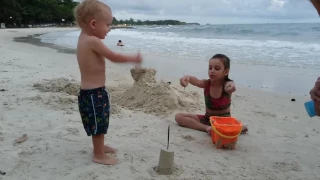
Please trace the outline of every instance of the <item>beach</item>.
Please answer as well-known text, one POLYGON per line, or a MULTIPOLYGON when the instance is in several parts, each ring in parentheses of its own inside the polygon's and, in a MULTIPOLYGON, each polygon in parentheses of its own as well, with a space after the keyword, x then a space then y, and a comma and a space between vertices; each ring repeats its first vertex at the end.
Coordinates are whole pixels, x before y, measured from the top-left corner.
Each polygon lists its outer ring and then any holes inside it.
MULTIPOLYGON (((311 100, 306 92, 297 94, 270 92, 247 87, 239 87, 233 96, 232 115, 249 127, 249 133, 240 136, 235 150, 216 149, 212 143, 211 138, 206 133, 184 128, 177 125, 174 120, 175 113, 180 112, 204 113, 203 91, 192 87, 183 88, 179 86, 179 79, 172 76, 165 76, 165 70, 149 85, 134 83, 130 70, 134 65, 121 65, 106 61, 107 80, 106 84, 111 94, 112 111, 108 133, 104 142, 118 149, 119 164, 110 167, 92 163, 92 138, 87 136, 83 128, 77 105, 77 89, 80 84, 80 74, 74 52, 58 46, 45 45, 39 41, 28 42, 30 38, 21 43, 21 37, 63 31, 74 31, 76 28, 36 28, 34 29, 0 29, 0 113, 0 170, 6 172, 0 179, 77 179, 81 180, 92 179, 191 179, 258 179, 265 180, 270 179, 311 180, 320 179, 320 118, 310 118, 304 108, 304 102, 311 100), (167 126, 170 125, 170 150, 175 151, 175 168, 172 175, 158 175, 154 170, 158 163, 160 150, 167 148, 167 126), (29 137, 25 142, 14 144, 14 140, 24 134, 29 137)), ((145 56, 144 61, 153 61, 158 58, 149 54, 145 56)), ((169 58, 163 62, 173 62, 169 58)), ((145 65, 152 68, 152 63, 145 65)), ((318 77, 312 77, 315 81, 318 77)), ((311 86, 303 89, 311 89, 311 86)))

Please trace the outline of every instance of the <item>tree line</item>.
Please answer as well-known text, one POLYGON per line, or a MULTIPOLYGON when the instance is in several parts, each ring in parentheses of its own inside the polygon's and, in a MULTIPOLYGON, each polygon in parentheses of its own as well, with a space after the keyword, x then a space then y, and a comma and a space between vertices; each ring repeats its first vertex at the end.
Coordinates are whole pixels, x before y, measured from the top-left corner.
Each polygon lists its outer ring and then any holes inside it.
POLYGON ((38 24, 53 23, 74 22, 73 9, 79 3, 72 0, 1 0, 0 11, 0 23, 4 23, 10 27, 21 27, 22 24, 27 25, 32 24, 30 25, 38 24))
MULTIPOLYGON (((74 23, 74 18, 73 11, 75 7, 79 2, 72 0, 1 0, 0 11, 0 23, 5 23, 6 27, 25 27, 29 25, 50 24, 59 24, 68 23, 66 24, 74 23)), ((117 20, 114 16, 113 21, 113 25, 170 25, 183 25, 188 24, 177 20, 166 20, 148 21, 150 20, 143 21, 139 20, 135 20, 131 18, 127 20, 117 20)))
POLYGON ((177 20, 162 20, 152 21, 148 20, 144 21, 139 20, 135 20, 132 18, 131 18, 127 20, 121 20, 123 19, 117 20, 114 16, 113 21, 113 25, 145 25, 183 25, 187 24, 186 22, 182 22, 177 20))

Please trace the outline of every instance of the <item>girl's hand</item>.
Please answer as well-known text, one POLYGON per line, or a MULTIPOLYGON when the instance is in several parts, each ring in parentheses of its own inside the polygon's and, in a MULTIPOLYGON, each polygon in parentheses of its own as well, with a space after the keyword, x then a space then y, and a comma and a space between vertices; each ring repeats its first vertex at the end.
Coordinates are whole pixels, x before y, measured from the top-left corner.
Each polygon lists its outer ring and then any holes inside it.
POLYGON ((231 82, 227 82, 225 85, 225 87, 224 87, 226 92, 230 94, 236 91, 236 88, 234 83, 230 81, 231 82))
POLYGON ((312 90, 311 88, 310 95, 311 99, 314 101, 319 101, 320 99, 317 95, 314 87, 312 90))
POLYGON ((317 81, 316 80, 315 85, 313 89, 311 89, 310 94, 311 99, 314 101, 319 101, 320 103, 320 76, 317 81))
POLYGON ((315 111, 317 116, 320 116, 320 102, 319 101, 315 101, 314 104, 315 111))
POLYGON ((185 76, 180 79, 180 84, 182 87, 186 87, 188 85, 189 81, 189 76, 185 76))

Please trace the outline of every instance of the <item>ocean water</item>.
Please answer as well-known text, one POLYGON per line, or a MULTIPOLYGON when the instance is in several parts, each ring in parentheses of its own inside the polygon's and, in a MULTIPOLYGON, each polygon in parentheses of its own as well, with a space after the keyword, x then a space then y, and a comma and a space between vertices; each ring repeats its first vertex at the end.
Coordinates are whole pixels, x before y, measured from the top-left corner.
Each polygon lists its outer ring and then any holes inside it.
MULTIPOLYGON (((206 77, 207 65, 208 60, 216 53, 223 53, 230 57, 232 62, 232 67, 231 72, 240 83, 245 86, 252 86, 258 88, 264 88, 272 91, 289 92, 306 94, 311 85, 314 81, 317 71, 320 67, 320 24, 247 24, 245 25, 203 25, 199 26, 195 25, 183 26, 139 26, 132 29, 115 29, 110 32, 104 41, 111 49, 128 52, 135 52, 139 50, 143 53, 151 55, 155 58, 147 63, 150 66, 158 67, 162 66, 168 69, 161 72, 166 75, 179 76, 191 72, 203 77, 206 77), (121 39, 125 46, 121 48, 114 45, 121 39), (306 88, 297 88, 297 81, 301 81, 301 85, 306 88), (267 80, 271 77, 277 80, 267 80), (253 79, 253 75, 259 78, 253 79), (292 87, 289 85, 292 80, 292 87), (266 84, 261 82, 271 82, 266 84)), ((75 48, 80 31, 72 31, 70 32, 59 32, 46 34, 41 36, 42 41, 56 44, 64 47, 75 48)))

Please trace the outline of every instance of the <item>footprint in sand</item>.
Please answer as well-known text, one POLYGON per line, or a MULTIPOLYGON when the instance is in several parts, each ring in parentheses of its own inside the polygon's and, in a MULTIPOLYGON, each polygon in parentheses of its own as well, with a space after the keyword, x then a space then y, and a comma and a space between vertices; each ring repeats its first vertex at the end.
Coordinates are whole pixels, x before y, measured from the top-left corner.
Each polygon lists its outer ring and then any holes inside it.
POLYGON ((196 139, 194 137, 189 135, 184 135, 186 136, 182 136, 182 138, 188 141, 191 141, 196 139))
POLYGON ((23 135, 16 139, 15 138, 14 145, 20 143, 25 142, 28 138, 27 134, 23 134, 23 135))

